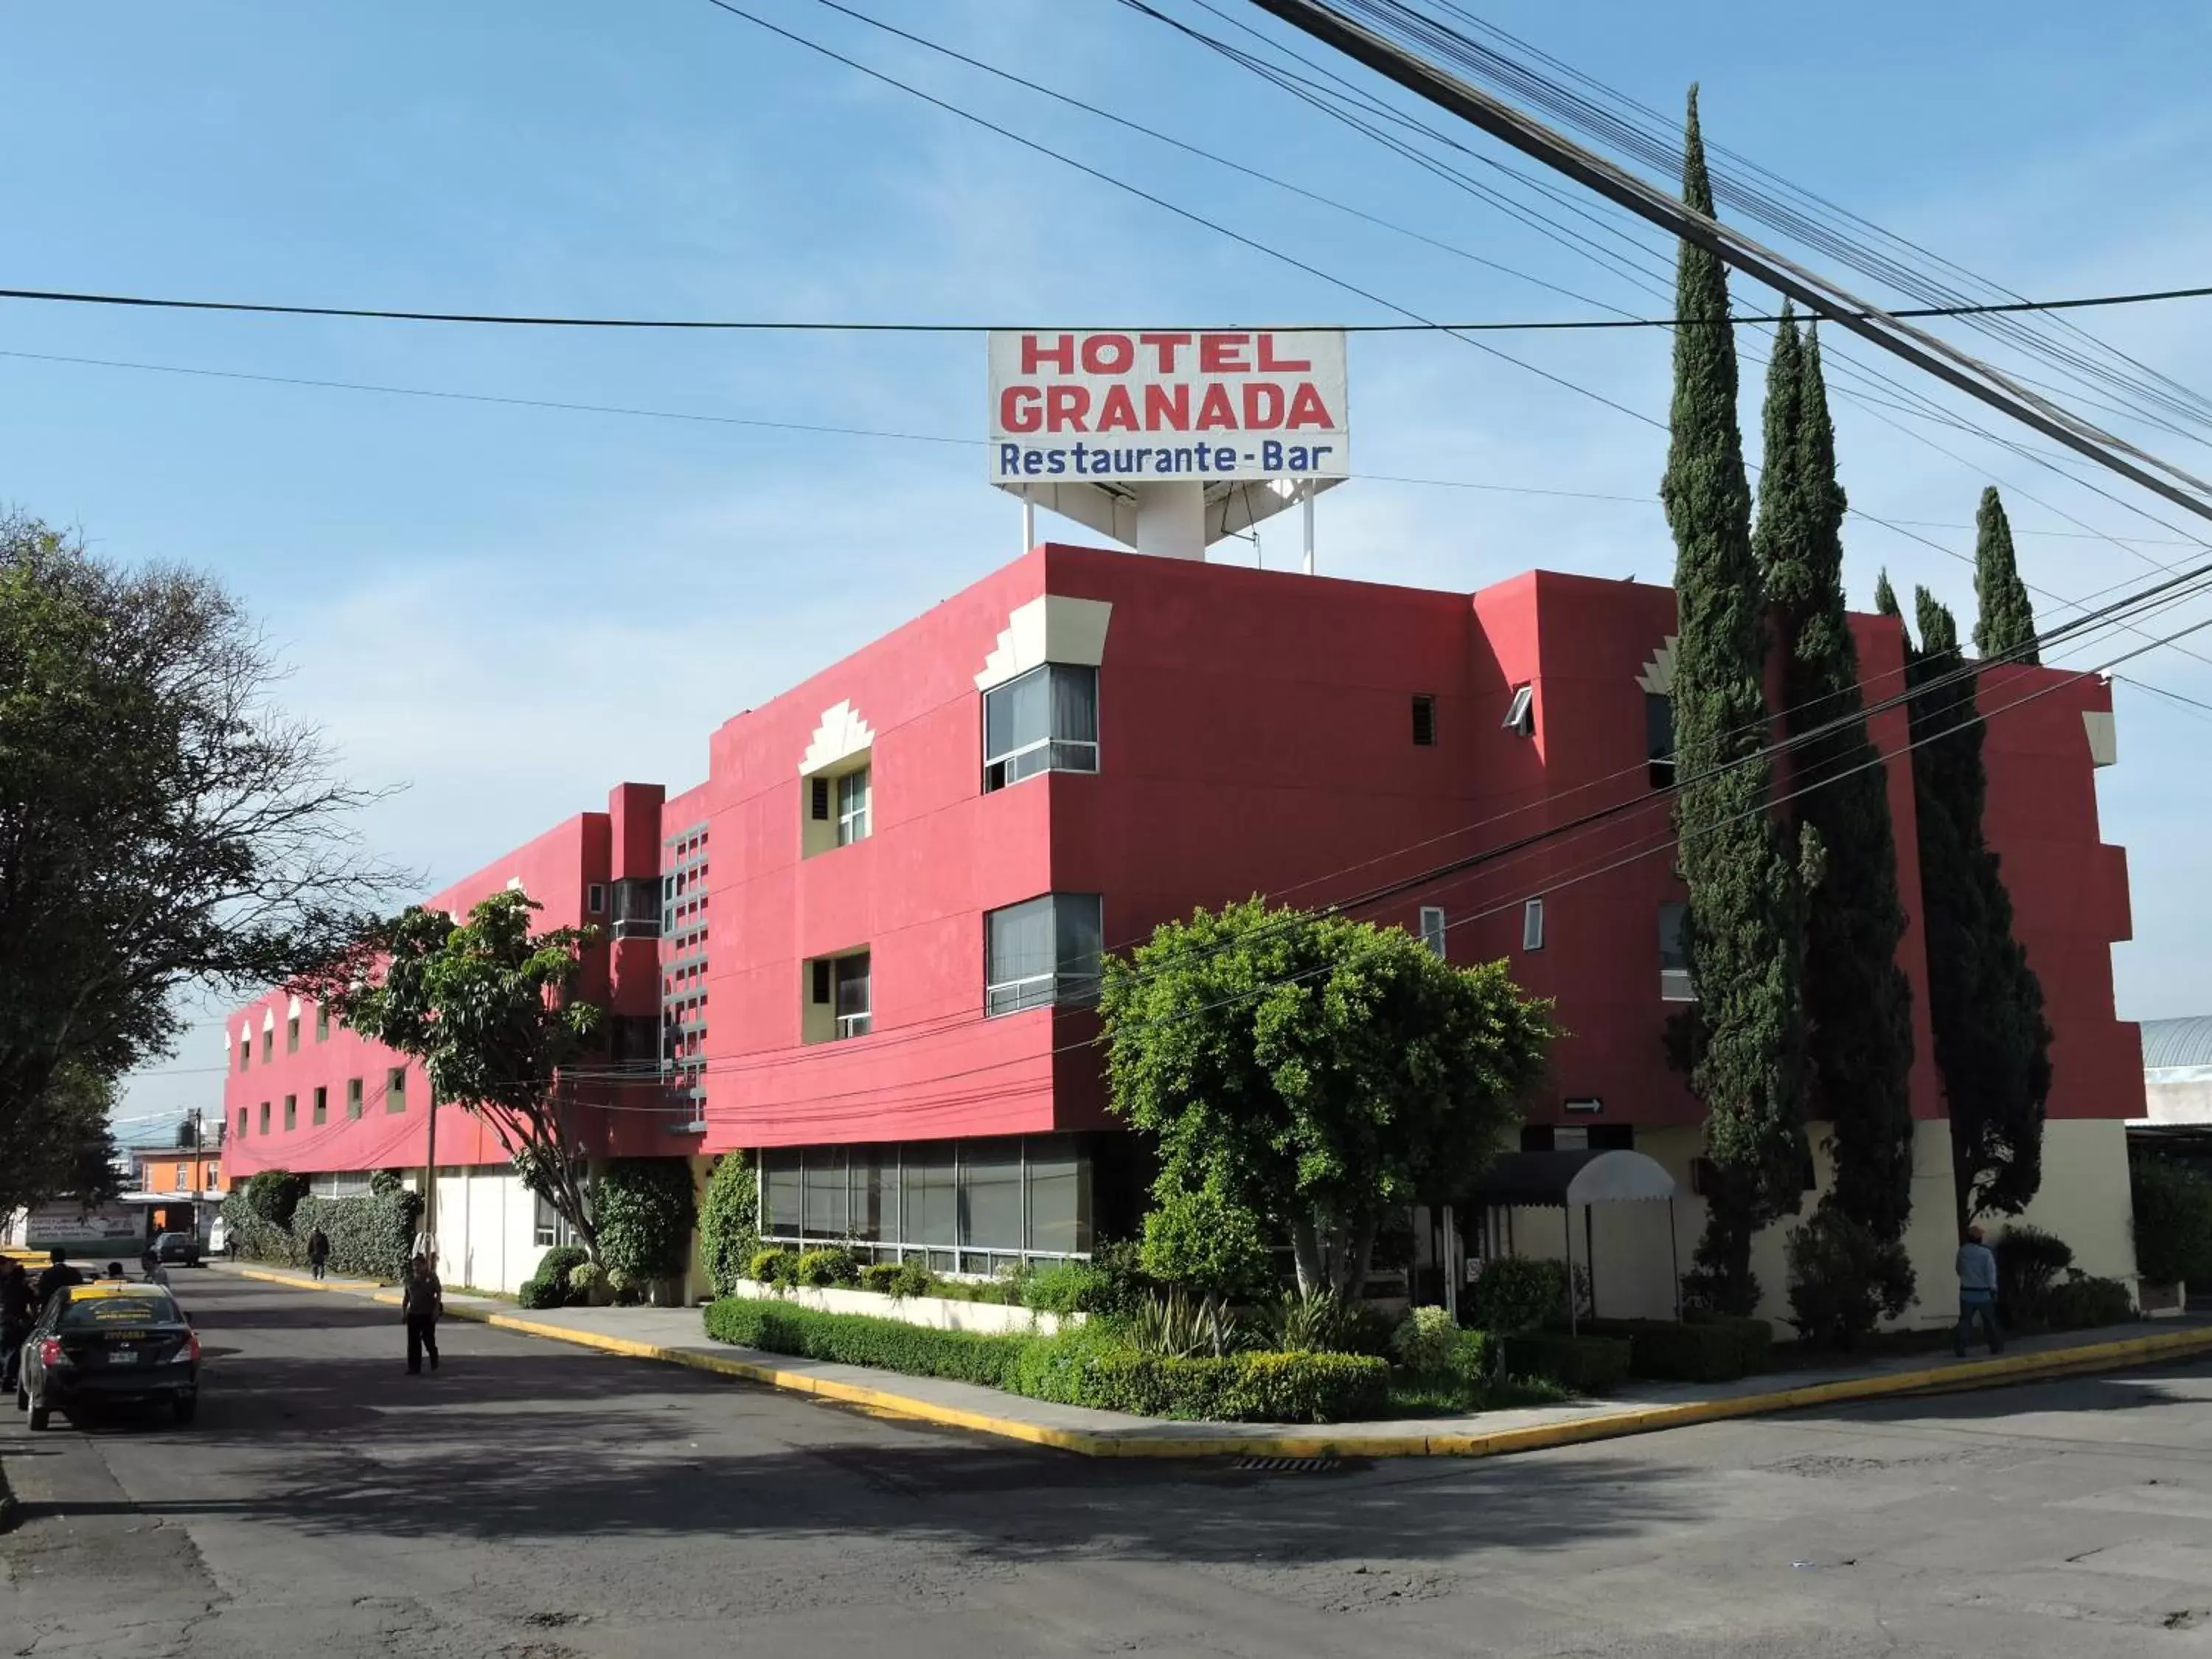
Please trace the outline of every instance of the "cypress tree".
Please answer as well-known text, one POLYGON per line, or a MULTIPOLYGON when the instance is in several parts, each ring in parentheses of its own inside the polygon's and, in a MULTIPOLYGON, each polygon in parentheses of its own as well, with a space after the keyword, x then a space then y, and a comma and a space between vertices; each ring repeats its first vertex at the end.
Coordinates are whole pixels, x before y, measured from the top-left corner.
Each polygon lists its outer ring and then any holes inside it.
POLYGON ((2040 985, 2013 933, 2013 909, 1996 855, 1989 848, 1983 826, 1987 784, 1975 696, 1951 613, 1923 588, 1915 594, 1921 640, 1912 659, 1914 766, 1931 1020, 1936 1060, 1950 1112, 1956 1215, 1961 1225, 1978 1213, 2019 1213, 2039 1188, 2042 1127, 2052 1073, 2040 985))
MULTIPOLYGON (((1901 620, 1902 613, 1898 599, 1885 568, 1879 573, 1875 592, 1875 605, 1877 614, 1901 620)), ((1905 645, 1908 680, 1910 684, 1911 666, 1917 654, 1908 629, 1905 638, 1905 645)))
POLYGON ((2036 626, 2029 596, 2018 571, 2009 524, 1996 489, 1989 486, 1983 492, 1976 516, 1977 538, 1974 584, 1978 611, 1972 641, 1983 659, 1999 657, 2013 661, 2039 665, 2039 653, 2035 645, 2036 626))
MULTIPOLYGON (((1759 756, 1768 738, 1762 587, 1751 533, 1751 501, 1736 413, 1738 382, 1724 269, 1716 255, 1686 240, 1680 250, 1670 450, 1661 491, 1678 553, 1675 577, 1680 625, 1673 689, 1680 866, 1689 892, 1685 940, 1698 1001, 1674 1047, 1707 1110, 1706 1146, 1717 1176, 1698 1255, 1695 1294, 1720 1308, 1748 1312, 1759 1296, 1748 1259, 1754 1231, 1798 1206, 1804 1150, 1796 1058, 1799 1048, 1796 877, 1771 811, 1772 765, 1759 756)), ((1714 209, 1692 88, 1688 102, 1683 200, 1709 216, 1714 209)))
MULTIPOLYGON (((1820 849, 1819 882, 1805 893, 1803 1002, 1806 1019, 1805 1101, 1807 1115, 1830 1123, 1835 1184, 1822 1201, 1864 1227, 1884 1247, 1898 1244, 1910 1216, 1914 1129, 1909 1091, 1912 1050, 1910 983, 1896 957, 1905 930, 1886 770, 1869 738, 1843 585, 1841 529, 1847 501, 1839 483, 1816 324, 1800 344, 1786 307, 1770 371, 1766 423, 1767 458, 1761 482, 1759 550, 1784 649, 1787 729, 1805 742, 1796 751, 1791 781, 1800 834, 1820 849)), ((1911 1271, 1901 1265, 1892 1280, 1910 1286, 1911 1271)))

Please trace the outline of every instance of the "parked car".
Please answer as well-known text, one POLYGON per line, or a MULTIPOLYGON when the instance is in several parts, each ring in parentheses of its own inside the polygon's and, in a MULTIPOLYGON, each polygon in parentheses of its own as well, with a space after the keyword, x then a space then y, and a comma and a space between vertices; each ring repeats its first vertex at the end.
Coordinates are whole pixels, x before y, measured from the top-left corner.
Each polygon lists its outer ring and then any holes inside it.
POLYGON ((152 1249, 156 1258, 163 1266, 176 1265, 196 1267, 203 1266, 203 1249, 196 1236, 191 1233, 165 1232, 155 1237, 152 1249))
POLYGON ((173 1297, 160 1285, 120 1280, 101 1280, 66 1289, 55 1295, 31 1330, 22 1349, 16 1401, 33 1431, 44 1431, 56 1408, 66 1412, 103 1404, 167 1404, 178 1425, 191 1423, 196 1413, 201 1361, 201 1343, 173 1297))

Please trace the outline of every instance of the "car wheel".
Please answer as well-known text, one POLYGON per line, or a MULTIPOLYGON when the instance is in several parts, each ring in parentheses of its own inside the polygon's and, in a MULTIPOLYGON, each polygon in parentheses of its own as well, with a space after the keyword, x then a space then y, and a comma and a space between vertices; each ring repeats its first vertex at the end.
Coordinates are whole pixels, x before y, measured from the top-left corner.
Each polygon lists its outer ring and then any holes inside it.
POLYGON ((34 1431, 43 1431, 48 1428, 50 1421, 50 1407, 41 1403, 31 1403, 28 1407, 28 1427, 34 1431))
POLYGON ((174 1422, 179 1425, 189 1425, 195 1419, 197 1409, 197 1395, 178 1396, 173 1402, 172 1407, 174 1422))

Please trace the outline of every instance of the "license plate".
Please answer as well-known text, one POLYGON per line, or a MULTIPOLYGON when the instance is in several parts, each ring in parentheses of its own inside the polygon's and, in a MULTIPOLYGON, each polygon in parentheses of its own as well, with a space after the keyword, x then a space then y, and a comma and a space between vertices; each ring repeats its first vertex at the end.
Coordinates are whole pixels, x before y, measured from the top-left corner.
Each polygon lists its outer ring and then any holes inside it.
POLYGON ((110 1364, 128 1364, 138 1363, 142 1357, 138 1350, 129 1348, 115 1348, 109 1351, 110 1364))

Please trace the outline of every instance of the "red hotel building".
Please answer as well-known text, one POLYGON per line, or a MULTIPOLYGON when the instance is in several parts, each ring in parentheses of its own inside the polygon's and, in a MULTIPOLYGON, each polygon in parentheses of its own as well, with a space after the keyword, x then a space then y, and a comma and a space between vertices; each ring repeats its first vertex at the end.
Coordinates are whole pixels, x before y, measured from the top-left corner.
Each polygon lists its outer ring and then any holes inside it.
MULTIPOLYGON (((1137 942, 1160 921, 1250 894, 1313 905, 1464 859, 1620 802, 1624 815, 1437 878, 1364 914, 1420 932, 1455 961, 1506 957, 1527 989, 1556 999, 1565 1035, 1524 1131, 1531 1145, 1634 1146, 1674 1171, 1682 1261, 1703 1222, 1691 1181, 1702 1113, 1662 1054, 1663 1023, 1690 989, 1674 947, 1682 889, 1673 872, 1665 799, 1674 599, 1669 589, 1534 571, 1469 596, 1046 544, 711 737, 706 780, 678 795, 634 783, 434 898, 452 909, 515 884, 544 903, 544 922, 602 925, 586 977, 617 1013, 609 1066, 580 1088, 606 1156, 762 1154, 764 1231, 924 1254, 941 1269, 987 1272, 1020 1255, 1080 1253, 1133 1207, 1132 1164, 1106 1111, 1087 996, 1099 952, 1137 942)), ((2094 676, 2010 667, 1984 677, 1990 823, 2057 1037, 2045 1191, 2029 1218, 2061 1232, 2091 1272, 2133 1273, 2123 1121, 2143 1110, 2136 1028, 2115 1019, 2109 945, 2130 933, 2124 854, 2100 842, 2093 769, 2112 757, 2109 688, 2094 676)), ((273 1165, 313 1172, 331 1191, 425 1159, 420 1074, 274 994, 234 1017, 226 1098, 234 1178, 273 1165)), ((439 1116, 440 1221, 449 1279, 514 1285, 559 1230, 514 1181, 483 1126, 449 1108, 439 1116)), ((1918 1189, 1912 1243, 1926 1310, 1950 1298, 1949 1142, 1926 1017, 1926 969, 1917 922, 1900 949, 1915 994, 1918 1189)), ((1596 1212, 1589 1224, 1609 1312, 1671 1305, 1670 1272, 1644 1218, 1596 1212)), ((1919 884, 1905 712, 1877 714, 1909 913, 1919 884)), ((1904 640, 1893 621, 1854 618, 1869 702, 1900 689, 1904 640)), ((1771 1297, 1783 1285, 1777 1238, 1759 1261, 1771 1297)), ((1522 1249, 1559 1239, 1558 1215, 1522 1249)))

